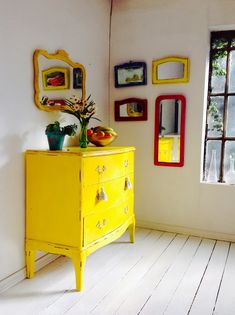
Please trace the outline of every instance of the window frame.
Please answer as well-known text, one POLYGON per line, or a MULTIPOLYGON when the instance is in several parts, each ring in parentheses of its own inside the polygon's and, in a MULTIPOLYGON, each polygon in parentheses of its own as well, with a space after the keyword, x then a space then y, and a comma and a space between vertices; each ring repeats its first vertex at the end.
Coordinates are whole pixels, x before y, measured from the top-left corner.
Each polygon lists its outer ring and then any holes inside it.
POLYGON ((226 136, 227 116, 228 100, 229 96, 235 96, 235 92, 229 92, 229 84, 230 68, 231 52, 235 50, 235 46, 231 48, 231 44, 235 39, 235 30, 230 30, 228 31, 212 31, 210 41, 210 55, 209 64, 208 85, 207 104, 206 119, 206 124, 204 144, 203 167, 203 181, 207 182, 206 181, 206 157, 207 141, 221 141, 221 148, 220 165, 219 170, 218 183, 225 183, 224 178, 224 169, 225 147, 226 141, 235 141, 235 136, 231 137, 226 136), (221 136, 208 136, 208 119, 209 115, 208 112, 210 104, 211 97, 218 97, 220 96, 224 98, 223 105, 223 127, 221 136), (212 79, 213 67, 212 69, 213 54, 217 51, 226 51, 227 53, 225 81, 224 93, 212 93, 212 79), (228 40, 228 44, 227 47, 221 48, 213 48, 212 46, 214 39, 220 39, 222 38, 228 40))

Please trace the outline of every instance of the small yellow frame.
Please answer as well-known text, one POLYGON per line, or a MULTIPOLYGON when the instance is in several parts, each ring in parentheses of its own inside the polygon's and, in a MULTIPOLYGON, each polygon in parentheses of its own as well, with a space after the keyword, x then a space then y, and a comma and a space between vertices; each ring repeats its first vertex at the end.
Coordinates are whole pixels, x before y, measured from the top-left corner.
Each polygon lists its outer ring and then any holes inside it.
POLYGON ((58 67, 54 67, 44 70, 42 70, 42 78, 43 86, 44 90, 55 90, 68 89, 69 87, 69 69, 67 68, 58 67), (48 84, 48 80, 50 80, 50 78, 48 79, 49 76, 55 74, 57 74, 55 73, 62 74, 63 76, 61 83, 63 84, 59 84, 60 83, 58 78, 54 77, 54 79, 52 76, 51 81, 53 82, 57 81, 59 85, 48 84))
MULTIPOLYGON (((34 53, 33 59, 34 69, 34 100, 36 105, 39 109, 44 110, 49 112, 54 111, 61 110, 65 109, 66 105, 60 105, 48 106, 43 104, 40 99, 40 94, 44 87, 45 82, 42 79, 42 84, 40 84, 39 76, 41 75, 42 70, 39 66, 39 56, 43 56, 49 60, 60 60, 65 63, 65 67, 54 67, 44 71, 53 71, 57 69, 61 72, 62 70, 66 72, 65 68, 69 71, 70 70, 66 68, 66 64, 74 69, 76 68, 80 68, 82 73, 82 99, 85 100, 86 98, 86 88, 85 84, 86 82, 86 72, 84 67, 82 64, 73 62, 69 57, 68 53, 63 50, 59 50, 52 54, 51 54, 44 50, 36 49, 34 53)), ((53 90, 63 89, 69 88, 69 72, 65 75, 65 79, 67 77, 65 84, 61 87, 56 87, 58 88, 53 87, 53 90)))
POLYGON ((184 83, 190 82, 189 81, 189 60, 188 58, 176 57, 167 57, 165 58, 160 59, 156 60, 153 60, 152 65, 152 83, 155 84, 184 83), (165 63, 169 63, 167 62, 175 62, 182 63, 184 68, 183 69, 183 76, 179 78, 159 79, 158 76, 158 66, 165 63))

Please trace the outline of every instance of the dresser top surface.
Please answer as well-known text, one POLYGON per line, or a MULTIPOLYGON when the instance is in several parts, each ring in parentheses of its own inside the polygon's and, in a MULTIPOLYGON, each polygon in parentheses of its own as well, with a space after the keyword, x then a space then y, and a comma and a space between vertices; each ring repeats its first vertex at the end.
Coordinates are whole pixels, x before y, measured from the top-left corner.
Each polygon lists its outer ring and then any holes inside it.
POLYGON ((84 157, 97 156, 122 153, 133 151, 135 150, 135 147, 129 146, 115 146, 117 147, 112 146, 102 147, 88 146, 87 148, 83 148, 77 147, 73 146, 75 147, 66 147, 62 150, 60 151, 40 150, 28 150, 27 149, 26 154, 49 154, 56 155, 73 154, 84 157))

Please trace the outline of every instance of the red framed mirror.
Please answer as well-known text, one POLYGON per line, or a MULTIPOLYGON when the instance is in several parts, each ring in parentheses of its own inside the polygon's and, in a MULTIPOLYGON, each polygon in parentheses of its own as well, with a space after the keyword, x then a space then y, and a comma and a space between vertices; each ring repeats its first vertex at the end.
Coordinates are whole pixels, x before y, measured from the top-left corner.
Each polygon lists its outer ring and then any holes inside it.
POLYGON ((154 165, 165 166, 182 167, 184 164, 185 123, 186 105, 186 98, 182 95, 161 95, 157 97, 155 107, 155 125, 154 148, 154 165))

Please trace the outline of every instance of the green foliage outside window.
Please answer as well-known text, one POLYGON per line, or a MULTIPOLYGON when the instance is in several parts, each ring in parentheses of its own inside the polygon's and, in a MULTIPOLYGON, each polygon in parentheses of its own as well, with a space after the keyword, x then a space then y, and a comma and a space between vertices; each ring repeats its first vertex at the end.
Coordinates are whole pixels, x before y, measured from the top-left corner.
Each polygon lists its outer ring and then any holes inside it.
POLYGON ((227 51, 217 51, 213 53, 212 58, 212 75, 217 77, 220 76, 225 76, 226 74, 226 70, 221 67, 221 62, 224 57, 227 57, 227 51))
POLYGON ((219 132, 222 132, 223 130, 223 121, 222 116, 217 107, 217 103, 216 102, 211 100, 209 106, 208 110, 208 114, 210 115, 213 121, 213 124, 211 129, 208 130, 214 131, 215 130, 219 132))

